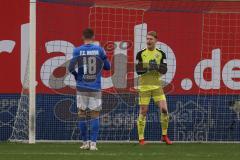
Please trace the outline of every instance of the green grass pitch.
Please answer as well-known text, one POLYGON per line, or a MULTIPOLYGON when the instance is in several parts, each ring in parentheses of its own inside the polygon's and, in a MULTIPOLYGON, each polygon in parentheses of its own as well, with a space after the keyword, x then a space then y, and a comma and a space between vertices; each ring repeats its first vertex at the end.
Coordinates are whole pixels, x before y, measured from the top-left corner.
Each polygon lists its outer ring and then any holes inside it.
POLYGON ((114 143, 109 144, 107 143, 102 143, 98 144, 98 151, 80 150, 78 143, 42 143, 32 144, 10 143, 0 143, 0 159, 3 160, 159 160, 204 160, 240 160, 240 144, 199 144, 195 143, 183 144, 180 143, 169 146, 162 143, 158 144, 147 144, 144 146, 139 146, 138 144, 128 143, 124 143, 120 144, 114 143))

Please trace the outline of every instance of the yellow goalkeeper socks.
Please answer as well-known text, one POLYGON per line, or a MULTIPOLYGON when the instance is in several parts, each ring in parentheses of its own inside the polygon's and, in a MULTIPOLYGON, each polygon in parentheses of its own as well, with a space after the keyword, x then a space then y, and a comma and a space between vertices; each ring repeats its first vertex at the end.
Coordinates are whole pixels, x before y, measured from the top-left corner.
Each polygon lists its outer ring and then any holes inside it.
POLYGON ((168 124, 169 122, 169 117, 168 113, 161 113, 161 117, 160 115, 161 118, 160 119, 162 131, 162 135, 167 135, 168 124))
POLYGON ((144 133, 146 121, 146 116, 144 116, 141 114, 140 113, 137 121, 138 132, 139 140, 144 139, 144 133))

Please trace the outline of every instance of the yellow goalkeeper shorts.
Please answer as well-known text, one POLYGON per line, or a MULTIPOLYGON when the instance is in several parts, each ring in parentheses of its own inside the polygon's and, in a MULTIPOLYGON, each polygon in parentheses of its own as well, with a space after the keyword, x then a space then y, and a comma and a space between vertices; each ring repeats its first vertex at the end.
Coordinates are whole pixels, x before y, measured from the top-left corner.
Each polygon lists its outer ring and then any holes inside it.
POLYGON ((160 88, 158 89, 151 90, 145 91, 140 91, 139 94, 139 105, 149 105, 151 98, 152 97, 155 103, 160 101, 162 100, 166 100, 166 97, 162 89, 160 88))

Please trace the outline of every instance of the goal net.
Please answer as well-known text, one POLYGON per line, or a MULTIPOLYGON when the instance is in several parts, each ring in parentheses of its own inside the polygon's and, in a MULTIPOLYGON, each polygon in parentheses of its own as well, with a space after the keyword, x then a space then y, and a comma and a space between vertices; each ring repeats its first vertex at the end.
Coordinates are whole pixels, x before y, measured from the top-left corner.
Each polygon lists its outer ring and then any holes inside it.
POLYGON ((240 13, 238 12, 234 13, 234 10, 226 12, 214 11, 210 13, 203 14, 202 51, 202 62, 196 72, 200 72, 196 78, 200 79, 197 82, 201 87, 199 91, 198 102, 198 109, 202 109, 206 110, 200 114, 206 119, 200 123, 199 127, 204 128, 205 140, 215 140, 226 141, 224 140, 232 141, 239 140, 239 119, 239 92, 240 86, 239 79, 240 49, 237 44, 239 43, 240 37, 240 13), (208 92, 205 91, 207 88, 208 92))
MULTIPOLYGON (((36 140, 51 141, 71 141, 80 140, 77 115, 75 83, 74 77, 69 74, 67 68, 72 55, 73 48, 82 44, 81 31, 88 26, 94 29, 96 44, 100 45, 105 49, 112 66, 111 72, 103 72, 102 82, 103 90, 103 110, 100 117, 100 131, 98 139, 105 141, 138 141, 136 122, 139 110, 137 92, 134 88, 137 84, 137 76, 134 72, 135 57, 138 51, 146 47, 146 32, 152 30, 156 30, 160 37, 157 46, 167 54, 168 71, 166 75, 162 77, 170 115, 170 121, 168 133, 171 139, 175 141, 240 141, 240 112, 239 55, 240 49, 238 45, 240 41, 240 12, 233 2, 227 5, 223 2, 208 1, 204 2, 175 2, 142 0, 144 1, 128 0, 119 1, 109 0, 58 0, 37 0, 36 25, 36 74, 37 83, 36 90, 35 122, 36 140)), ((15 114, 14 124, 10 138, 11 141, 27 141, 29 137, 29 122, 33 121, 29 117, 29 76, 28 72, 30 68, 27 62, 24 84, 17 110, 15 114)), ((146 140, 153 141, 159 141, 161 137, 161 126, 159 120, 160 111, 151 100, 149 107, 145 135, 146 140)))

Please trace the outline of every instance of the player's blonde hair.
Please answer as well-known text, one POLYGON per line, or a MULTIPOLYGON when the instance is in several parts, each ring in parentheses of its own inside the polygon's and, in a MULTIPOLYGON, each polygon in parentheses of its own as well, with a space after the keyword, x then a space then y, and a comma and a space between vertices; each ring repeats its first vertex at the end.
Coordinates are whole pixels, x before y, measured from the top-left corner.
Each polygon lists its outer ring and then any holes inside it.
POLYGON ((150 31, 146 34, 154 37, 157 39, 158 38, 157 33, 156 31, 150 31))

